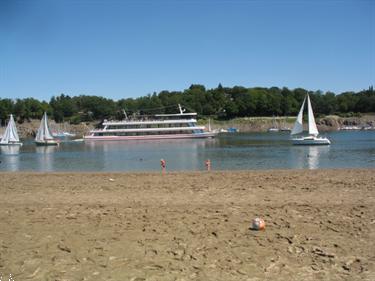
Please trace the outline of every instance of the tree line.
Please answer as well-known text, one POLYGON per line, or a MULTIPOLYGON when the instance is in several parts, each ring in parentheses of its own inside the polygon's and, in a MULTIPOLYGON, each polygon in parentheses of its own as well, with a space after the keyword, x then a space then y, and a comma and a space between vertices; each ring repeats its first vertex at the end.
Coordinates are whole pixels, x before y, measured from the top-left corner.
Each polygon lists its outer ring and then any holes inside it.
POLYGON ((238 117, 257 116, 295 116, 298 112, 305 95, 309 93, 315 114, 322 116, 333 114, 343 115, 347 116, 360 113, 375 112, 375 94, 373 87, 359 92, 345 92, 337 95, 332 92, 311 91, 301 88, 292 89, 275 87, 267 88, 260 87, 248 88, 239 86, 229 87, 223 87, 220 83, 217 88, 207 89, 202 85, 194 84, 184 91, 163 91, 136 98, 128 98, 115 101, 104 97, 84 95, 71 97, 64 94, 53 96, 49 102, 39 100, 32 98, 18 99, 14 100, 8 98, 0 99, 0 114, 1 124, 4 125, 11 112, 20 123, 33 119, 40 119, 45 111, 57 122, 67 121, 76 124, 83 122, 107 119, 124 119, 124 108, 128 115, 136 114, 147 115, 179 112, 176 104, 180 104, 189 112, 197 112, 200 118, 209 117, 219 119, 230 119, 238 117))

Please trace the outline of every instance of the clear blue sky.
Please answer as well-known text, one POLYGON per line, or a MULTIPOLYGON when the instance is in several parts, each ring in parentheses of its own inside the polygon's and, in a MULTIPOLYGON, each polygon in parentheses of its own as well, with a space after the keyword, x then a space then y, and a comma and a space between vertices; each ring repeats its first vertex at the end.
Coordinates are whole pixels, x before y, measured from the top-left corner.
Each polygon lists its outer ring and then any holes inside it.
POLYGON ((30 1, 0 0, 0 98, 19 98, 32 97, 49 101, 52 96, 64 93, 73 96, 82 94, 103 96, 115 99, 140 96, 163 90, 183 90, 194 84, 202 84, 209 88, 216 87, 220 82, 224 86, 269 87, 273 86, 294 88, 301 87, 312 90, 333 91, 337 93, 349 90, 359 91, 375 84, 375 1, 348 0, 336 1, 208 1, 157 1, 74 1, 70 0, 52 1, 30 1))

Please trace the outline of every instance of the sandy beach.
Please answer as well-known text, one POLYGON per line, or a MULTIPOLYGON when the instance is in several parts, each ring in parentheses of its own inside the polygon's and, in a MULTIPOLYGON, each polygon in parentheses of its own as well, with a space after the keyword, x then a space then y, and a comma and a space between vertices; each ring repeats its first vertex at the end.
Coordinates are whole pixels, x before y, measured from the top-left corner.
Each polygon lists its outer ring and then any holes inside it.
POLYGON ((154 173, 0 173, 0 273, 6 281, 10 273, 15 281, 28 280, 120 280, 145 281, 222 280, 375 280, 375 170, 371 169, 355 170, 309 170, 168 173, 164 175, 154 173), (263 231, 253 231, 248 228, 255 217, 264 218, 267 228, 263 231))

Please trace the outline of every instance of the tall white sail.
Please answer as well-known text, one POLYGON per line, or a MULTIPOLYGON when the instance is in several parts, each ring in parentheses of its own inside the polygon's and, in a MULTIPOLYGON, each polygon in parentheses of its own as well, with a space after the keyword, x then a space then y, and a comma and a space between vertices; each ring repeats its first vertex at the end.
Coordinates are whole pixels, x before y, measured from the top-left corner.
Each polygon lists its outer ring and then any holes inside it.
POLYGON ((41 121, 41 123, 36 136, 35 141, 42 141, 49 140, 53 140, 53 137, 49 129, 48 124, 47 116, 46 112, 45 112, 41 121))
POLYGON ((298 134, 303 132, 303 123, 302 119, 303 117, 303 113, 306 97, 305 98, 300 109, 299 113, 297 117, 297 119, 292 130, 291 135, 293 135, 298 134))
POLYGON ((309 95, 307 95, 308 105, 308 131, 309 135, 312 135, 317 136, 319 133, 316 125, 314 116, 310 100, 309 95))
POLYGON ((2 144, 6 144, 14 142, 19 142, 19 137, 17 131, 16 125, 12 114, 11 113, 10 118, 7 127, 3 136, 0 142, 2 144))

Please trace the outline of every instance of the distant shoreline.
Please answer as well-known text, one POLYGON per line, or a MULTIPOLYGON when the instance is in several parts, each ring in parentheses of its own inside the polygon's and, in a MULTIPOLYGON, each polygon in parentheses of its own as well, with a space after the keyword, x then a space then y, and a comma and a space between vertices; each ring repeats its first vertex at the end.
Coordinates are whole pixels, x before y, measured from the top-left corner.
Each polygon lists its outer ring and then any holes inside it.
MULTIPOLYGON (((248 117, 238 118, 226 121, 210 120, 210 125, 212 129, 217 129, 233 127, 237 128, 241 132, 267 132, 268 129, 274 126, 280 129, 283 128, 287 128, 291 130, 297 117, 286 116, 288 117, 248 117)), ((345 126, 361 126, 370 125, 375 126, 375 114, 365 114, 360 117, 341 117, 334 115, 321 118, 316 118, 318 128, 320 132, 332 131, 336 131, 345 126)), ((208 119, 203 121, 199 121, 198 123, 208 126, 208 119)))
MULTIPOLYGON (((205 125, 207 129, 210 121, 211 130, 232 127, 238 128, 240 132, 265 132, 276 123, 279 128, 283 127, 292 129, 296 117, 289 116, 287 117, 260 117, 246 117, 223 121, 204 119, 198 120, 198 124, 205 125)), ((341 126, 351 125, 355 126, 370 125, 375 126, 375 113, 373 114, 364 114, 360 117, 341 117, 333 115, 322 118, 316 118, 319 131, 337 131, 341 126)), ((74 133, 79 137, 81 137, 89 133, 96 125, 100 123, 100 120, 89 122, 83 122, 77 125, 66 123, 57 123, 51 119, 49 122, 52 132, 62 130, 74 133)), ((20 138, 29 138, 34 136, 40 124, 40 120, 31 120, 30 122, 26 121, 21 124, 17 123, 17 127, 20 138)), ((0 136, 5 129, 5 126, 0 129, 0 136)))

